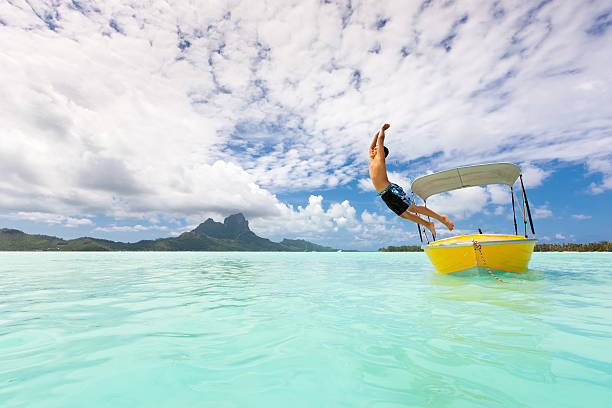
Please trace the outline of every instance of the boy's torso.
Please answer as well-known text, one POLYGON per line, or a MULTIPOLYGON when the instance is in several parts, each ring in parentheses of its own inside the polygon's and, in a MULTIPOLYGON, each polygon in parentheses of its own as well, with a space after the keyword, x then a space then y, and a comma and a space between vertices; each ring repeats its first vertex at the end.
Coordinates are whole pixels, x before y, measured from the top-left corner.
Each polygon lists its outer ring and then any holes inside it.
POLYGON ((385 161, 378 159, 380 160, 375 159, 371 161, 369 168, 370 177, 377 192, 383 191, 389 184, 388 176, 387 175, 385 161))

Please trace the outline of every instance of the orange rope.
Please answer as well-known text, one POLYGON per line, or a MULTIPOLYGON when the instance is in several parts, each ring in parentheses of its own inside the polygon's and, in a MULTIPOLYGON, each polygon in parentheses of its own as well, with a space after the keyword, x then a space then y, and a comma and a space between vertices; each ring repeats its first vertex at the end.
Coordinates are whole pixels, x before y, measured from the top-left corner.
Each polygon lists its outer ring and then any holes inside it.
POLYGON ((519 206, 519 210, 523 211, 522 212, 523 219, 525 220, 525 213, 524 204, 522 208, 520 206, 521 202, 518 199, 518 195, 517 197, 514 191, 511 192, 514 194, 516 201, 519 206))
POLYGON ((479 251, 483 263, 487 269, 489 274, 495 278, 497 280, 502 283, 507 283, 495 275, 490 269, 486 263, 486 262, 482 253, 481 246, 478 241, 473 239, 473 245, 475 249, 479 251))
POLYGON ((521 203, 513 190, 512 191, 512 192, 514 195, 519 206, 519 210, 523 211, 522 212, 523 219, 525 231, 525 237, 527 237, 527 224, 525 210, 524 197, 522 202, 522 206, 521 208, 521 203))

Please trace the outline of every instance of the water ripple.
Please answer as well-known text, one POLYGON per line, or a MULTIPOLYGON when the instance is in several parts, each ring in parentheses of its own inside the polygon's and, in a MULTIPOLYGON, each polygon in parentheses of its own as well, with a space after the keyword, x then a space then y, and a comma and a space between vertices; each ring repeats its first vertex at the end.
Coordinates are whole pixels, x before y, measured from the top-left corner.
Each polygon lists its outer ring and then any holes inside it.
POLYGON ((541 406, 606 406, 612 399, 612 324, 609 317, 612 306, 612 257, 608 254, 534 254, 530 274, 504 276, 505 286, 487 276, 456 277, 435 275, 424 254, 345 253, 335 254, 199 253, 0 253, 0 403, 1 407, 140 406, 297 406, 428 406, 541 406))

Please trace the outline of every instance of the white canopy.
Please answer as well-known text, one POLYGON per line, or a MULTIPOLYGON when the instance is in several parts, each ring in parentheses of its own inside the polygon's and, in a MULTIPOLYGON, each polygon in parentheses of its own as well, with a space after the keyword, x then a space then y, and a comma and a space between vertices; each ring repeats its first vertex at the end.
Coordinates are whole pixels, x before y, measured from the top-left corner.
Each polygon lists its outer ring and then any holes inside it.
POLYGON ((520 175, 521 171, 517 165, 510 163, 495 163, 461 167, 423 176, 416 179, 411 186, 411 190, 425 201, 430 196, 437 194, 467 187, 494 184, 505 184, 511 187, 520 175))

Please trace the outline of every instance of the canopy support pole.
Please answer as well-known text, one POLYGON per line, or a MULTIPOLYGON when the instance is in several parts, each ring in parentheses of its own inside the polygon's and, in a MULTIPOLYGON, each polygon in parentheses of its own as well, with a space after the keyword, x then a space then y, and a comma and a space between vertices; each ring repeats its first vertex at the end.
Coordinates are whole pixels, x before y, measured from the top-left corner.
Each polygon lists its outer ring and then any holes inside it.
POLYGON ((513 217, 514 223, 515 235, 518 235, 516 218, 515 211, 515 204, 513 188, 511 185, 511 195, 512 201, 513 217))
POLYGON ((524 225, 524 235, 526 239, 528 237, 527 232, 527 218, 525 214, 525 199, 524 188, 521 179, 521 186, 522 202, 522 206, 524 225))
MULTIPOLYGON (((435 240, 435 238, 432 233, 432 242, 436 241, 435 240)), ((431 222, 430 216, 427 216, 429 222, 431 222)), ((426 202, 425 200, 424 202, 424 206, 427 207, 426 202)), ((424 230, 425 232, 425 227, 424 230)))
POLYGON ((523 183, 522 174, 520 175, 521 187, 523 192, 525 204, 526 204, 527 212, 529 219, 531 230, 533 235, 535 235, 535 232, 533 224, 532 218, 528 201, 523 183))
MULTIPOLYGON (((421 244, 423 244, 423 239, 421 229, 419 224, 417 223, 416 222, 417 230, 418 230, 421 244)), ((416 205, 415 197, 414 193, 412 193, 413 200, 413 204, 414 202, 416 205)))

